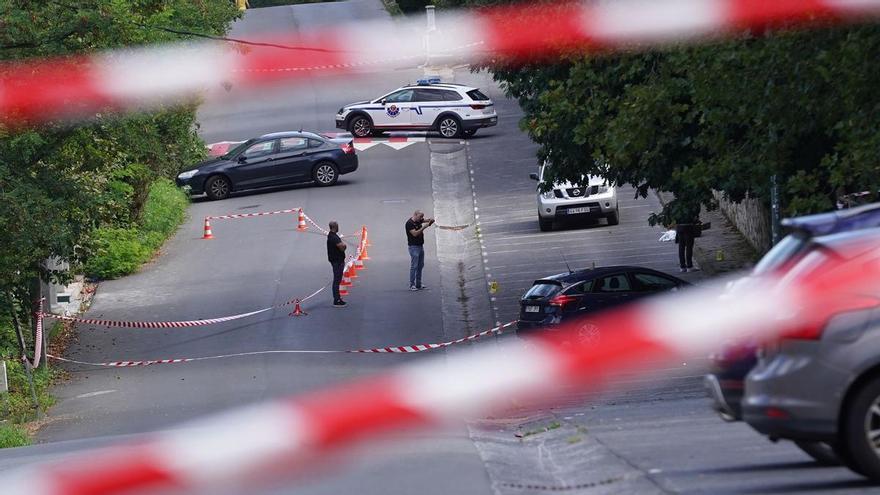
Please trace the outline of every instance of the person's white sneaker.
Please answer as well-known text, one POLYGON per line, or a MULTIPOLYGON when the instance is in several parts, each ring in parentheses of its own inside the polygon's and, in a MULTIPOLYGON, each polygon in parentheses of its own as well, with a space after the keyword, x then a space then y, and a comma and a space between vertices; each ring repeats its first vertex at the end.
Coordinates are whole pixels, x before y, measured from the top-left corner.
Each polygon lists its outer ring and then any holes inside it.
POLYGON ((687 269, 691 272, 701 271, 700 270, 700 268, 698 267, 694 267, 687 269))
POLYGON ((409 290, 412 291, 417 291, 419 290, 416 286, 412 285, 414 286, 410 286, 409 290))
POLYGON ((680 273, 687 273, 688 269, 686 268, 680 268, 680 273))

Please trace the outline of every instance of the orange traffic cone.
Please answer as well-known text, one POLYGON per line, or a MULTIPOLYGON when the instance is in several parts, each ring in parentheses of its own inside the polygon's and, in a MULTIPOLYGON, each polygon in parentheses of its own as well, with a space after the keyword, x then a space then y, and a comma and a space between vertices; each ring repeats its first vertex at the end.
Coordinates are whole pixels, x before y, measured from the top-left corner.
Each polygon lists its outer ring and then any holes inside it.
POLYGON ((365 244, 361 252, 361 253, 360 259, 363 261, 370 260, 370 258, 368 255, 366 244, 365 244))
POLYGON ((348 287, 352 286, 352 283, 347 271, 344 273, 342 281, 340 283, 340 287, 348 287))
POLYGON ((365 266, 363 262, 359 256, 355 261, 353 267, 354 265, 355 270, 360 270, 365 269, 365 266))
POLYGON ((295 316, 304 316, 308 314, 308 313, 301 309, 300 299, 296 299, 295 302, 295 307, 293 311, 288 315, 292 317, 295 316))
POLYGON ((340 297, 343 296, 348 296, 349 294, 347 287, 343 286, 340 283, 340 288, 339 293, 340 297))
POLYGON ((353 279, 358 278, 358 276, 356 272, 355 265, 353 262, 349 267, 347 273, 347 275, 349 279, 353 279))
POLYGON ((298 211, 298 225, 297 230, 303 232, 307 230, 308 228, 302 208, 301 207, 298 211))
POLYGON ((204 232, 203 239, 208 240, 213 239, 213 236, 210 224, 209 217, 205 217, 204 226, 204 232))

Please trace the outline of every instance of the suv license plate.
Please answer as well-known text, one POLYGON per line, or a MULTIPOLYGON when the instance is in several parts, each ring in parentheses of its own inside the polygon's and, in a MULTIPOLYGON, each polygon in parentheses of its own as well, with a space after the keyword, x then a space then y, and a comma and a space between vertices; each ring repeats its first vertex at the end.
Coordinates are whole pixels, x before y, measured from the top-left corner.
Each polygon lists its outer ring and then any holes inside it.
POLYGON ((591 209, 590 207, 581 207, 577 208, 571 208, 567 210, 567 214, 573 214, 588 213, 592 210, 591 209))
POLYGON ((526 306, 525 308, 525 312, 530 313, 538 313, 540 309, 539 306, 526 306))

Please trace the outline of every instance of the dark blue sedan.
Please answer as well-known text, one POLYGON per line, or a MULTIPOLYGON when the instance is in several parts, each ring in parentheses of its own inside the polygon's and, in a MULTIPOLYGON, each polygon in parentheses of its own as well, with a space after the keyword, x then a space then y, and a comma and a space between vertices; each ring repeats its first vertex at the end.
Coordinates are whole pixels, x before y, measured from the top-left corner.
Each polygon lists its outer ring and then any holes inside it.
POLYGON ((351 139, 334 139, 312 132, 282 132, 265 135, 245 141, 220 157, 201 163, 181 172, 176 181, 178 186, 190 188, 192 194, 205 194, 212 200, 224 199, 235 191, 308 182, 312 182, 320 186, 330 186, 336 183, 340 175, 354 172, 358 167, 358 159, 351 139))

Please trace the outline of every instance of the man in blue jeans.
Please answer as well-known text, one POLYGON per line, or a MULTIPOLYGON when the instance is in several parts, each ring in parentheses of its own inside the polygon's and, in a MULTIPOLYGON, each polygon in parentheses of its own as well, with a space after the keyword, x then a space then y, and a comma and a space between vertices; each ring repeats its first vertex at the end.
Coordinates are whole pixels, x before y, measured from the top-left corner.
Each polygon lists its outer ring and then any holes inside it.
POLYGON ((422 270, 424 266, 424 230, 434 223, 434 219, 425 219, 424 214, 420 211, 416 210, 411 218, 406 221, 405 228, 407 237, 409 254, 411 258, 410 275, 410 290, 415 291, 426 289, 421 282, 422 270))
POLYGON ((329 231, 327 237, 327 246, 328 260, 332 266, 333 276, 332 286, 333 302, 333 307, 344 307, 348 304, 341 299, 339 287, 342 279, 345 262, 345 257, 346 245, 341 239, 338 234, 339 229, 337 221, 331 221, 329 224, 329 231))

